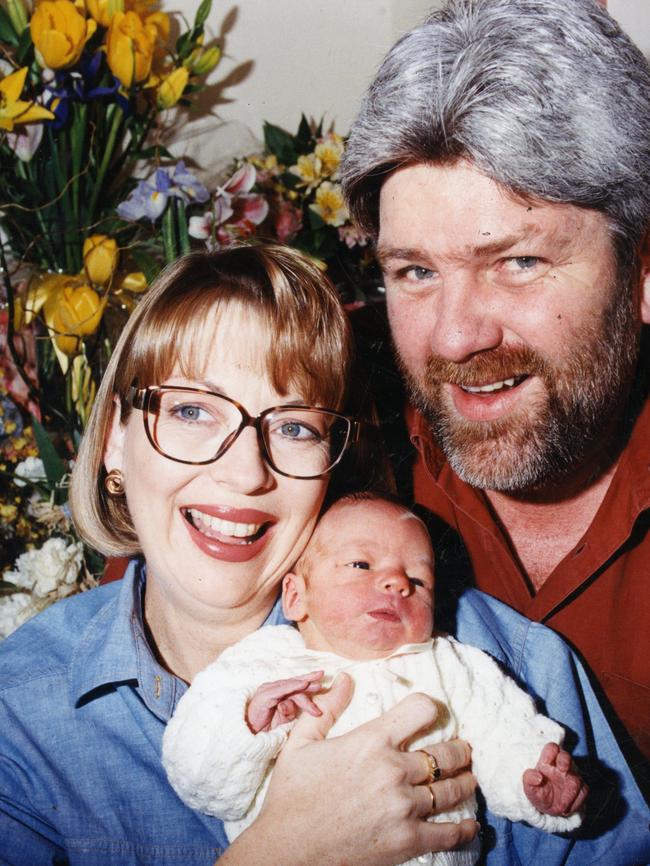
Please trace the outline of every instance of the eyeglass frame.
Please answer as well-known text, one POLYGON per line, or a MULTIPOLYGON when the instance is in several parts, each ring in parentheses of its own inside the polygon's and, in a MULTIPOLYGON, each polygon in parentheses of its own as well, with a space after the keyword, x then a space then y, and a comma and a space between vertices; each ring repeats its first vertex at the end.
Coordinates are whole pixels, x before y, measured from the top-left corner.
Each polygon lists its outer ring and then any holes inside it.
POLYGON ((253 427, 256 431, 259 450, 264 461, 273 471, 282 476, 298 480, 313 480, 327 476, 339 463, 350 446, 359 441, 361 426, 360 420, 325 407, 293 403, 270 407, 253 417, 240 402, 221 393, 199 388, 176 386, 159 386, 155 385, 138 388, 134 383, 127 391, 126 400, 132 408, 142 411, 145 430, 148 439, 155 451, 167 459, 186 465, 208 465, 217 461, 226 453, 247 427, 253 427), (233 405, 242 416, 242 421, 237 429, 226 437, 227 445, 221 447, 216 456, 207 460, 197 461, 185 460, 171 456, 162 450, 155 440, 149 425, 150 404, 155 395, 167 391, 186 392, 211 395, 218 397, 233 405), (276 466, 270 454, 262 430, 262 424, 265 418, 274 412, 292 409, 322 411, 348 423, 348 431, 345 442, 337 459, 324 472, 309 476, 298 476, 283 471, 276 466))

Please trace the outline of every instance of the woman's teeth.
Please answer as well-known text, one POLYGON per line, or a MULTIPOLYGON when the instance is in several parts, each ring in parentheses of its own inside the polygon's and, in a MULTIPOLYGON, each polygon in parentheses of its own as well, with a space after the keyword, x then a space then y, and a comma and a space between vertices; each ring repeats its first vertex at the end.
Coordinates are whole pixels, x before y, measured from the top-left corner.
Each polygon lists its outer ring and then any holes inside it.
POLYGON ((233 537, 240 539, 250 539, 259 532, 263 524, 248 524, 232 522, 215 517, 202 512, 197 509, 189 509, 188 512, 196 528, 202 530, 206 529, 223 536, 233 537))
POLYGON ((502 390, 506 388, 511 388, 519 384, 526 376, 520 376, 480 386, 461 386, 462 390, 467 392, 476 394, 489 393, 502 390))

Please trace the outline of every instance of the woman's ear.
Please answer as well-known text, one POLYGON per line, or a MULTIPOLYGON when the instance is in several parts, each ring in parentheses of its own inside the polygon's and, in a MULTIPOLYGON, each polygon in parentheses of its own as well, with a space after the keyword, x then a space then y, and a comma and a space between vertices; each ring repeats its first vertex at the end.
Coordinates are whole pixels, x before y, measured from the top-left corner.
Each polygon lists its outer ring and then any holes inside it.
POLYGON ((107 472, 114 469, 123 470, 124 458, 124 452, 126 433, 126 425, 122 424, 121 419, 121 408, 119 399, 115 396, 114 400, 111 421, 103 456, 104 466, 107 472))
POLYGON ((304 599, 306 591, 306 585, 303 576, 290 572, 285 575, 282 585, 282 600, 283 612, 286 618, 294 622, 303 622, 307 617, 307 612, 304 599))

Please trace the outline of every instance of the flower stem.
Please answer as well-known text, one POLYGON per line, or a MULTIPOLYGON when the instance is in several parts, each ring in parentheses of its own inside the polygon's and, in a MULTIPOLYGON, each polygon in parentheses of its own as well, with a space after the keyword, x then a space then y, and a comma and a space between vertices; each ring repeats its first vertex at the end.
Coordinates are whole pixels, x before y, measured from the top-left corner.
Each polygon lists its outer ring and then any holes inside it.
POLYGON ((102 191, 105 176, 112 158, 118 133, 123 119, 123 113, 121 108, 117 104, 111 105, 112 111, 111 124, 102 159, 96 179, 88 210, 88 221, 92 224, 94 220, 95 210, 99 196, 102 191))

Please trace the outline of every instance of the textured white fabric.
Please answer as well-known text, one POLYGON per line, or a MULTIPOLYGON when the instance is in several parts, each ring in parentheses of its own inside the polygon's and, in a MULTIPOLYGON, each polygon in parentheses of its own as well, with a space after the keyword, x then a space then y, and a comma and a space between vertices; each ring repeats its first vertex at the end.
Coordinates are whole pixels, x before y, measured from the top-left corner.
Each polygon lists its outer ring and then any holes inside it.
MULTIPOLYGON (((412 750, 460 736, 472 745, 472 768, 491 811, 514 821, 522 820, 549 832, 565 832, 580 826, 580 816, 556 817, 540 814, 524 795, 522 779, 524 769, 534 767, 546 742, 562 743, 563 728, 536 712, 533 700, 515 685, 486 653, 446 637, 438 637, 421 644, 404 646, 384 659, 356 662, 332 654, 307 650, 298 631, 291 626, 274 626, 261 628, 230 648, 196 677, 167 726, 163 742, 163 762, 172 786, 190 807, 223 819, 229 839, 234 839, 254 820, 263 801, 273 763, 292 727, 289 723, 267 733, 252 734, 245 722, 245 707, 257 688, 263 683, 324 669, 326 686, 341 670, 350 674, 355 684, 352 701, 330 732, 330 736, 340 735, 374 718, 412 692, 425 692, 441 705, 434 730, 410 744, 412 750)), ((433 854, 409 861, 409 866, 472 866, 479 855, 476 844, 463 851, 433 854)), ((456 810, 435 815, 432 821, 458 820, 476 815, 475 798, 456 810)))

